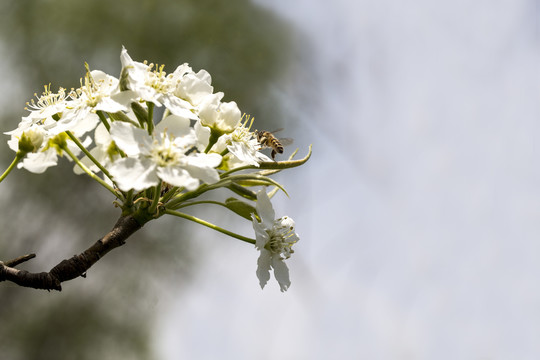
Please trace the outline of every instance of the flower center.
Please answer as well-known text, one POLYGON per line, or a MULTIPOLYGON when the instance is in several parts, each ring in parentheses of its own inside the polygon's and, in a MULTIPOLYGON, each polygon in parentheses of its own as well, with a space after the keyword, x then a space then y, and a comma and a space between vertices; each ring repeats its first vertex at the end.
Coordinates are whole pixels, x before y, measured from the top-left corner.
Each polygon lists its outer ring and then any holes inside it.
POLYGON ((157 165, 161 167, 166 167, 172 165, 177 164, 182 155, 182 154, 179 150, 169 138, 165 132, 162 139, 162 141, 160 144, 158 139, 155 139, 150 156, 157 165))
POLYGON ((250 129, 254 119, 249 115, 243 114, 241 120, 245 118, 244 122, 239 124, 231 134, 231 140, 235 142, 249 144, 254 134, 250 132, 250 129), (248 127, 247 124, 248 122, 250 122, 248 127))
POLYGON ((294 235, 294 226, 284 226, 283 221, 288 217, 284 217, 274 221, 272 229, 267 230, 269 237, 269 241, 265 244, 265 249, 275 254, 278 254, 284 258, 284 259, 288 259, 294 251, 292 248, 293 244, 297 241, 291 239, 294 235))
POLYGON ((148 65, 145 81, 145 84, 151 87, 156 90, 156 92, 165 94, 170 92, 174 90, 176 86, 173 82, 173 78, 171 74, 167 75, 164 69, 165 65, 156 66, 152 63, 148 65))
POLYGON ((49 107, 54 106, 65 101, 66 100, 65 89, 60 87, 57 94, 50 91, 50 84, 44 86, 44 91, 39 98, 36 93, 34 95, 37 99, 37 103, 32 99, 26 103, 27 107, 33 110, 43 110, 49 107))
POLYGON ((70 96, 74 99, 80 98, 84 94, 86 98, 85 101, 89 107, 93 107, 97 106, 102 99, 108 95, 103 95, 103 90, 104 80, 95 81, 91 74, 87 63, 86 65, 85 63, 87 71, 84 80, 84 85, 83 83, 83 79, 80 80, 82 86, 78 89, 71 91, 70 96))

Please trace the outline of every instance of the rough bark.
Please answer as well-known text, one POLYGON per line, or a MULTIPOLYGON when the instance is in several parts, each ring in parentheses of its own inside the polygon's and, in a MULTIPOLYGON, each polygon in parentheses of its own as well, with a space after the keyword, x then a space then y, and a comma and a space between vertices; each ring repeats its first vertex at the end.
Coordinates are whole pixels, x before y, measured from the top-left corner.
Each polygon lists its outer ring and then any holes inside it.
POLYGON ((0 281, 10 281, 24 287, 29 287, 37 289, 56 290, 61 291, 61 283, 76 278, 80 276, 84 277, 88 269, 110 251, 115 248, 123 245, 128 237, 141 228, 141 226, 132 216, 125 216, 119 218, 111 231, 79 255, 75 255, 69 259, 64 260, 52 268, 49 272, 33 273, 23 270, 16 269, 15 266, 34 257, 34 254, 25 255, 9 261, 3 262, 0 261, 0 281))

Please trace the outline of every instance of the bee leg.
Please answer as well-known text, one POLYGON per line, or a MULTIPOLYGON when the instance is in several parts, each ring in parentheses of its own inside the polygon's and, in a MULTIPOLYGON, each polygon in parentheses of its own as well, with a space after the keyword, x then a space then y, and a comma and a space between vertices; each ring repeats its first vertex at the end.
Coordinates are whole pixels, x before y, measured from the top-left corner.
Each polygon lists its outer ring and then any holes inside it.
POLYGON ((273 149, 271 153, 271 156, 274 161, 275 161, 276 151, 273 149))

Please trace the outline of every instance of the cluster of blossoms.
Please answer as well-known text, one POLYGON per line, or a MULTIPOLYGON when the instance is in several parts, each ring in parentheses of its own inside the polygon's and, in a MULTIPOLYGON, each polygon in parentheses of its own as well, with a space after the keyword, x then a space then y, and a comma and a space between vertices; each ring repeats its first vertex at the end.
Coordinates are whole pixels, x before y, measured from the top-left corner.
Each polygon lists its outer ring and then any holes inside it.
POLYGON ((260 252, 257 274, 262 288, 267 282, 272 268, 283 292, 290 284, 287 266, 282 262, 292 254, 292 245, 299 240, 292 219, 285 217, 276 219, 265 187, 274 186, 273 194, 283 187, 267 176, 283 169, 301 165, 309 158, 275 162, 260 152, 261 146, 251 128, 254 120, 242 114, 235 102, 223 102, 223 92, 214 92, 209 73, 204 70, 195 73, 187 64, 179 65, 174 72, 167 74, 162 66, 134 61, 124 48, 121 53, 122 70, 119 79, 97 70, 91 70, 86 64, 86 73, 79 88, 68 91, 61 88, 55 94, 47 85, 42 95, 28 104, 29 115, 23 118, 16 129, 5 134, 12 136, 7 145, 17 154, 14 164, 33 173, 40 173, 57 164, 59 155, 64 156, 75 163, 74 170, 76 174, 87 174, 115 195, 124 215, 133 215, 141 224, 165 214, 175 215, 194 221, 253 244, 260 252), (218 203, 247 219, 252 220, 256 239, 247 238, 176 210, 199 203, 193 200, 206 192, 221 187, 227 188, 243 198, 256 202, 256 206, 233 197, 218 203), (250 190, 254 186, 263 186, 258 192, 250 190))

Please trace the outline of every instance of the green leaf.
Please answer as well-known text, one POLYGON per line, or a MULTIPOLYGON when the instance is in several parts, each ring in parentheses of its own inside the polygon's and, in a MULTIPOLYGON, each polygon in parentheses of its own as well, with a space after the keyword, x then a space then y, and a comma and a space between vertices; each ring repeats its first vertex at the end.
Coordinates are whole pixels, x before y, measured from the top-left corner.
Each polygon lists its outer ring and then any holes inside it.
POLYGON ((149 115, 147 110, 140 104, 137 102, 131 102, 131 107, 140 124, 141 128, 144 128, 144 124, 146 124, 148 120, 149 115))
POLYGON ((311 156, 312 152, 312 146, 310 144, 308 154, 302 159, 296 160, 292 160, 292 157, 296 154, 298 150, 293 153, 288 161, 281 161, 277 162, 273 161, 260 163, 259 166, 260 169, 274 169, 272 170, 278 169, 283 170, 281 169, 293 168, 302 165, 308 161, 311 156))
POLYGON ((133 120, 123 112, 121 111, 114 113, 108 113, 111 119, 112 119, 115 121, 119 121, 126 122, 138 127, 139 125, 138 123, 133 120))
POLYGON ((234 173, 244 170, 253 169, 262 170, 257 173, 264 176, 271 175, 277 173, 284 169, 293 168, 302 165, 308 161, 311 156, 312 152, 312 146, 310 144, 308 154, 302 159, 296 160, 292 160, 298 151, 298 149, 290 156, 288 161, 274 161, 264 162, 260 163, 258 167, 253 165, 248 165, 235 168, 227 171, 221 174, 220 177, 223 179, 230 177, 234 173))
POLYGON ((255 201, 257 197, 256 193, 251 190, 244 187, 240 185, 233 183, 226 187, 227 188, 239 195, 247 199, 255 201))
POLYGON ((126 68, 122 68, 120 76, 119 83, 120 91, 123 91, 130 90, 129 88, 128 69, 126 68))
POLYGON ((257 214, 255 207, 249 204, 232 197, 225 200, 225 206, 232 211, 248 220, 252 220, 251 215, 253 213, 257 214))
POLYGON ((244 174, 240 175, 232 175, 225 178, 231 180, 236 184, 249 187, 254 186, 276 186, 281 190, 288 196, 289 196, 287 192, 282 185, 277 182, 269 177, 263 176, 256 174, 244 174))

